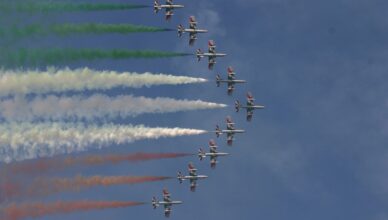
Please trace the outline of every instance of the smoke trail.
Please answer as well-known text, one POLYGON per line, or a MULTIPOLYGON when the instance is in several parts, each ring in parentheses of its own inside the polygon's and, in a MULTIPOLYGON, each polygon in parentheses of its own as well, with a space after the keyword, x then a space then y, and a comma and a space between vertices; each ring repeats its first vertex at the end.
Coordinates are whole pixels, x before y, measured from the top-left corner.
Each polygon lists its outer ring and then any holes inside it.
POLYGON ((161 181, 170 179, 173 177, 166 177, 146 176, 142 177, 126 176, 96 176, 88 177, 78 176, 74 178, 59 178, 47 179, 43 178, 35 180, 30 186, 25 193, 30 197, 33 196, 40 196, 44 195, 46 196, 51 194, 56 193, 67 191, 78 191, 84 188, 88 188, 92 187, 101 186, 107 187, 107 186, 127 184, 137 184, 141 183, 161 181))
POLYGON ((110 24, 88 23, 83 24, 57 24, 45 26, 39 25, 28 25, 23 27, 19 27, 5 28, 0 27, 0 37, 7 37, 5 36, 16 38, 27 37, 35 35, 48 35, 52 33, 58 35, 81 34, 97 34, 112 33, 127 34, 131 33, 152 32, 158 32, 173 31, 173 29, 161 28, 157 27, 147 26, 128 24, 110 24))
POLYGON ((168 98, 157 98, 135 97, 129 95, 113 97, 109 97, 105 95, 94 95, 90 97, 79 96, 65 97, 60 97, 51 95, 46 97, 37 97, 29 101, 22 97, 16 97, 9 99, 0 101, 0 119, 11 122, 13 121, 17 122, 43 120, 50 120, 54 121, 63 120, 83 120, 108 119, 132 117, 147 113, 166 113, 182 111, 210 109, 223 108, 227 105, 209 102, 205 102, 200 100, 193 101, 189 100, 179 100, 168 98))
POLYGON ((19 173, 26 174, 39 174, 53 170, 57 171, 61 169, 79 165, 86 166, 92 166, 108 164, 116 164, 124 162, 128 162, 132 163, 145 161, 152 160, 167 159, 190 156, 194 154, 182 153, 135 153, 131 154, 120 154, 98 155, 76 156, 78 157, 71 156, 64 158, 47 158, 41 159, 34 161, 25 161, 17 163, 12 163, 3 167, 3 173, 8 173, 14 175, 19 173))
POLYGON ((122 208, 141 205, 146 204, 141 202, 107 201, 74 201, 70 202, 59 201, 52 203, 25 203, 17 205, 18 204, 12 204, 8 206, 3 209, 4 215, 5 220, 19 220, 25 218, 36 218, 54 214, 61 214, 93 210, 99 210, 111 208, 122 208))
POLYGON ((110 89, 120 86, 134 88, 149 87, 157 85, 176 85, 207 82, 207 80, 202 78, 197 78, 182 76, 176 76, 163 74, 141 73, 143 74, 126 72, 120 73, 113 71, 97 71, 86 68, 73 70, 67 69, 58 70, 50 68, 46 71, 20 71, 6 70, 0 71, 0 96, 5 96, 13 94, 27 94, 31 93, 38 94, 50 92, 62 92, 71 90, 80 91, 87 89, 110 89))
POLYGON ((2 199, 11 200, 15 198, 20 198, 27 197, 29 198, 39 196, 47 196, 51 194, 68 191, 80 191, 81 189, 94 187, 99 186, 103 186, 105 187, 115 185, 121 185, 125 184, 129 185, 150 182, 162 181, 167 180, 173 177, 145 176, 95 176, 89 177, 77 176, 73 178, 51 178, 53 179, 41 178, 35 179, 34 181, 24 182, 9 182, 1 183, 0 186, 2 199))
POLYGON ((93 148, 99 148, 111 144, 121 144, 130 143, 138 140, 147 139, 157 139, 165 137, 174 137, 188 135, 199 135, 208 132, 203 130, 179 128, 160 128, 162 127, 151 128, 140 125, 135 126, 131 125, 123 125, 103 124, 105 126, 87 125, 76 123, 42 123, 38 124, 24 123, 10 123, 8 124, 0 124, 0 161, 9 162, 16 160, 34 159, 40 157, 46 157, 61 154, 83 151, 93 148))
POLYGON ((59 2, 39 2, 33 1, 25 2, 27 1, 20 2, 9 1, 5 2, 0 2, 0 11, 7 12, 11 11, 24 12, 63 12, 86 11, 96 11, 119 10, 126 10, 144 8, 151 7, 146 5, 140 5, 120 3, 112 4, 114 3, 81 3, 59 2))
POLYGON ((3 50, 0 59, 0 64, 7 66, 12 65, 16 66, 28 64, 31 65, 43 65, 85 60, 108 59, 112 59, 119 60, 117 59, 138 58, 164 58, 186 56, 193 54, 170 52, 157 51, 149 50, 123 50, 115 49, 111 50, 89 49, 61 49, 55 48, 53 49, 29 49, 9 50, 11 51, 3 50))

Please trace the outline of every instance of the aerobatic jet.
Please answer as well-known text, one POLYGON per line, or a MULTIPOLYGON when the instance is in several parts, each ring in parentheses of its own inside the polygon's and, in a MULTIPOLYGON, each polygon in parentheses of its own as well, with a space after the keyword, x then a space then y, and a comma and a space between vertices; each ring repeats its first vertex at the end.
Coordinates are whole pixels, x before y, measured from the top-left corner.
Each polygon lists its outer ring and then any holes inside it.
POLYGON ((227 72, 227 78, 226 80, 222 79, 220 75, 218 74, 217 73, 216 80, 217 87, 220 87, 221 83, 227 83, 227 91, 228 95, 232 95, 235 88, 234 86, 235 84, 239 84, 246 83, 246 80, 237 80, 235 76, 235 73, 232 67, 228 67, 227 72))
POLYGON ((216 50, 216 45, 214 41, 213 40, 209 40, 208 45, 208 51, 207 53, 203 53, 200 48, 196 51, 196 55, 199 62, 203 57, 208 57, 208 67, 210 70, 213 69, 213 68, 216 63, 216 58, 219 57, 223 57, 227 55, 228 54, 222 53, 217 53, 216 50))
POLYGON ((197 34, 200 33, 207 33, 208 31, 209 30, 199 29, 197 28, 197 24, 196 20, 194 16, 190 16, 189 19, 189 28, 187 29, 184 28, 183 25, 180 24, 178 27, 178 35, 180 38, 183 34, 184 33, 189 33, 189 45, 192 46, 197 38, 197 34))
POLYGON ((157 13, 161 10, 164 9, 165 9, 166 13, 165 11, 166 20, 169 21, 174 14, 173 15, 173 10, 179 8, 184 8, 184 5, 181 5, 173 4, 173 0, 166 0, 166 4, 162 5, 159 2, 159 0, 155 0, 154 3, 154 12, 157 13))
POLYGON ((245 130, 235 129, 234 124, 230 116, 229 115, 226 119, 226 123, 227 127, 226 130, 221 130, 219 126, 217 124, 215 132, 217 137, 221 136, 220 135, 225 133, 227 136, 227 144, 231 146, 233 143, 234 138, 234 134, 243 133, 245 133, 245 130))
POLYGON ((226 156, 230 154, 228 153, 218 152, 217 149, 218 148, 214 140, 210 140, 209 143, 210 152, 208 153, 206 153, 201 147, 199 150, 198 156, 201 161, 205 158, 208 157, 210 157, 210 162, 211 168, 215 169, 217 162, 218 164, 217 158, 220 156, 226 156))
POLYGON ((246 109, 247 113, 247 121, 251 121, 252 119, 254 110, 259 109, 263 109, 266 107, 261 105, 256 105, 254 104, 254 100, 255 100, 251 93, 248 92, 247 95, 247 101, 246 106, 244 106, 237 100, 236 99, 235 106, 236 112, 240 112, 239 111, 241 108, 246 109))
POLYGON ((175 205, 181 204, 184 202, 180 201, 172 201, 170 193, 166 190, 168 189, 163 189, 163 201, 157 201, 159 200, 155 197, 153 197, 152 201, 152 205, 154 209, 155 209, 161 205, 164 206, 164 211, 165 217, 169 217, 171 213, 172 209, 172 206, 175 205))
POLYGON ((185 176, 179 171, 177 177, 177 178, 181 184, 184 180, 189 180, 190 182, 190 189, 193 193, 196 189, 197 183, 197 180, 204 179, 208 178, 208 176, 204 175, 199 175, 197 174, 197 170, 193 165, 192 163, 189 163, 188 168, 189 175, 185 176))

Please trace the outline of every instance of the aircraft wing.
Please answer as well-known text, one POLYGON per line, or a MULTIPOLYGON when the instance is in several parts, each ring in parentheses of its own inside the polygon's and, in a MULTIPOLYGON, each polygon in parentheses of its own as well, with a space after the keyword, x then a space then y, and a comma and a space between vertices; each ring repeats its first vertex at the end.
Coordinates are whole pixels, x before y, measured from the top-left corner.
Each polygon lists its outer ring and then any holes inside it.
POLYGON ((234 83, 230 81, 228 81, 227 85, 228 83, 228 85, 227 89, 228 95, 232 95, 232 94, 234 90, 234 83))
POLYGON ((170 196, 170 194, 167 189, 163 189, 163 197, 165 198, 169 198, 170 196))
POLYGON ((166 13, 165 15, 167 16, 165 17, 168 22, 171 18, 172 16, 172 13, 166 13))
POLYGON ((214 168, 212 169, 216 168, 217 160, 217 156, 211 156, 210 158, 210 162, 211 168, 214 168))
POLYGON ((208 59, 209 59, 208 63, 208 67, 211 71, 212 70, 215 64, 215 58, 213 56, 209 56, 208 59))
POLYGON ((190 190, 193 192, 195 192, 197 184, 197 183, 196 179, 190 179, 190 190))
POLYGON ((167 216, 167 218, 170 217, 171 211, 171 206, 165 206, 164 213, 166 218, 167 216))
POLYGON ((189 37, 189 44, 190 46, 194 45, 196 38, 196 33, 190 32, 189 37))
POLYGON ((251 121, 253 117, 253 110, 249 109, 247 109, 247 114, 246 119, 247 121, 251 121))
POLYGON ((173 14, 173 8, 166 8, 166 13, 165 14, 167 22, 168 21, 170 20, 173 14))
POLYGON ((232 145, 233 143, 234 134, 232 133, 227 133, 227 143, 228 145, 232 145))

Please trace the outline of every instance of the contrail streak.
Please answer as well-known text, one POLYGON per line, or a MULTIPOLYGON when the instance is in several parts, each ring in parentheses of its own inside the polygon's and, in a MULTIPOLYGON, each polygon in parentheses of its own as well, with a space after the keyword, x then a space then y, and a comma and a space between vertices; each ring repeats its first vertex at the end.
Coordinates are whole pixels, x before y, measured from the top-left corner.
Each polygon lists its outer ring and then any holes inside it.
POLYGON ((58 201, 57 202, 47 203, 30 203, 16 204, 12 204, 8 206, 3 209, 3 215, 6 220, 19 220, 25 218, 35 218, 42 217, 48 215, 59 214, 63 214, 84 211, 95 210, 99 210, 111 208, 122 208, 141 205, 146 204, 141 202, 115 201, 74 201, 70 202, 58 201))
POLYGON ((67 69, 69 68, 58 70, 50 68, 46 71, 28 71, 6 70, 0 70, 0 96, 6 96, 14 94, 40 94, 50 92, 81 91, 88 89, 93 90, 97 89, 104 90, 119 87, 137 88, 161 85, 177 85, 208 82, 207 80, 202 78, 197 78, 182 76, 177 76, 165 74, 140 73, 126 72, 121 73, 113 71, 98 71, 85 68, 73 70, 67 69))
POLYGON ((62 49, 56 48, 51 49, 30 49, 8 50, 3 50, 0 56, 0 64, 7 66, 34 65, 41 65, 56 64, 66 62, 70 62, 86 60, 90 61, 100 59, 116 59, 114 60, 133 58, 137 59, 138 58, 165 58, 186 56, 193 55, 188 53, 166 52, 162 51, 144 50, 133 50, 115 49, 111 50, 95 49, 68 49, 66 48, 62 49))
POLYGON ((157 27, 138 25, 130 24, 105 24, 95 23, 73 24, 69 23, 67 24, 55 24, 46 26, 37 24, 18 27, 16 26, 9 28, 4 27, 0 27, 0 37, 15 37, 19 38, 32 36, 37 35, 45 35, 54 34, 64 36, 71 34, 99 34, 110 33, 127 34, 131 33, 154 32, 159 32, 174 31, 174 29, 163 28, 157 27))
POLYGON ((159 97, 157 98, 135 97, 129 95, 113 97, 109 97, 105 95, 94 95, 90 97, 79 96, 61 97, 51 95, 46 97, 36 97, 30 101, 23 97, 16 97, 0 101, 0 119, 10 122, 17 122, 43 120, 59 121, 62 120, 85 120, 89 121, 97 119, 108 119, 132 117, 147 113, 168 113, 182 111, 198 110, 224 108, 228 105, 209 102, 205 102, 200 100, 179 100, 159 97))
POLYGON ((77 156, 70 156, 63 158, 44 158, 32 161, 24 161, 17 163, 13 163, 3 166, 3 172, 10 175, 21 174, 40 174, 44 172, 52 171, 56 171, 74 166, 95 166, 109 164, 116 164, 124 162, 132 163, 145 161, 152 160, 169 159, 190 156, 194 154, 184 153, 133 153, 131 154, 112 154, 77 156))
POLYGON ((64 12, 83 11, 96 11, 119 10, 126 10, 144 8, 151 7, 147 5, 142 5, 119 3, 81 3, 59 2, 40 2, 32 1, 28 2, 24 1, 20 2, 12 1, 5 2, 0 2, 0 11, 7 12, 17 11, 18 12, 64 12))
POLYGON ((141 125, 134 126, 132 125, 121 125, 105 124, 102 126, 90 125, 86 125, 78 123, 6 123, 0 125, 0 161, 9 162, 17 160, 18 161, 27 159, 31 159, 75 152, 85 151, 89 149, 101 148, 108 145, 115 144, 124 144, 133 142, 138 140, 149 139, 157 139, 165 137, 173 137, 189 135, 199 135, 208 132, 203 130, 180 128, 166 128, 158 127, 152 128, 141 125))
POLYGON ((28 198, 40 196, 47 196, 56 193, 68 191, 79 191, 83 189, 88 188, 99 186, 103 186, 106 187, 114 185, 122 185, 124 184, 129 185, 150 182, 162 181, 167 180, 173 177, 153 176, 98 176, 84 177, 79 175, 73 178, 38 178, 32 181, 24 182, 10 182, 0 183, 0 189, 2 189, 1 193, 2 199, 11 200, 15 198, 24 197, 28 197, 28 198), (12 183, 13 188, 8 187, 12 183))

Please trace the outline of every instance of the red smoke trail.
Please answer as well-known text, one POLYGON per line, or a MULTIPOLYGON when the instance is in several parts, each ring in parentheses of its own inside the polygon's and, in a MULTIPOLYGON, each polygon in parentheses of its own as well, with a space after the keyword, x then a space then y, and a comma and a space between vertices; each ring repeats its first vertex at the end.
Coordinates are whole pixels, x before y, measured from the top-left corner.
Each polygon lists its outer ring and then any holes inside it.
POLYGON ((107 186, 123 184, 135 184, 148 182, 161 181, 171 179, 171 177, 162 177, 146 176, 142 177, 126 176, 113 176, 109 177, 101 176, 95 176, 89 177, 77 176, 74 178, 66 178, 44 179, 39 179, 35 181, 31 187, 27 190, 27 195, 31 196, 38 195, 48 195, 54 193, 66 191, 78 191, 84 188, 88 188, 96 186, 107 186))
POLYGON ((137 202, 108 201, 79 201, 67 202, 60 201, 53 203, 27 203, 18 205, 12 204, 4 208, 3 211, 5 220, 17 220, 25 218, 35 218, 44 216, 48 215, 57 214, 69 213, 83 211, 94 210, 98 210, 112 208, 123 208, 133 206, 143 205, 145 203, 137 202))
POLYGON ((74 178, 56 178, 50 179, 40 178, 33 181, 24 184, 20 183, 13 182, 5 183, 0 184, 0 188, 2 191, 0 195, 4 199, 10 200, 11 199, 21 197, 27 197, 46 196, 51 194, 56 193, 67 191, 78 191, 84 188, 88 188, 96 186, 107 186, 123 184, 135 184, 148 182, 161 181, 173 178, 171 177, 141 176, 140 177, 130 176, 113 176, 109 177, 101 176, 95 176, 89 177, 77 176, 74 178))
POLYGON ((22 190, 20 185, 15 183, 8 180, 1 180, 0 183, 0 203, 10 198, 16 197, 19 196, 22 191, 22 190))
POLYGON ((134 153, 136 154, 118 155, 120 154, 100 155, 93 155, 77 157, 68 157, 63 159, 53 158, 44 159, 40 159, 33 161, 19 162, 11 164, 5 167, 5 172, 11 174, 23 173, 34 174, 45 172, 52 170, 64 169, 65 168, 77 165, 85 165, 92 166, 97 165, 112 164, 116 164, 122 162, 138 162, 150 160, 165 159, 175 158, 188 156, 192 156, 194 154, 180 153, 134 153))

